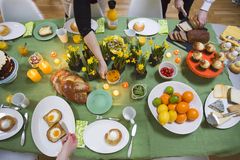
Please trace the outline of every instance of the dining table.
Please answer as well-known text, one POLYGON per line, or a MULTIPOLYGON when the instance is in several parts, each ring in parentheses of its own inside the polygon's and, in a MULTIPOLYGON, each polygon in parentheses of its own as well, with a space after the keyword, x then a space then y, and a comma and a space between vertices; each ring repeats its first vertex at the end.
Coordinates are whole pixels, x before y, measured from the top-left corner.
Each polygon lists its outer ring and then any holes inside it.
MULTIPOLYGON (((102 116, 109 117, 116 117, 120 118, 120 122, 131 132, 132 124, 124 119, 122 115, 123 108, 127 106, 135 107, 136 113, 135 121, 138 125, 136 134, 133 143, 131 159, 148 159, 160 157, 179 156, 196 156, 219 155, 223 156, 236 154, 240 153, 240 125, 238 124, 228 129, 217 129, 208 124, 204 115, 200 125, 197 130, 189 134, 181 135, 170 132, 160 125, 155 119, 149 109, 147 100, 150 92, 156 85, 168 81, 160 77, 158 71, 158 64, 154 67, 147 65, 147 76, 143 79, 137 79, 134 74, 134 66, 127 65, 121 76, 121 82, 129 82, 129 88, 121 88, 121 83, 114 85, 107 91, 111 94, 114 89, 119 90, 119 96, 113 96, 112 108, 102 116), (138 83, 147 85, 147 94, 144 98, 137 100, 131 98, 131 87, 138 83)), ((47 41, 39 41, 32 36, 25 38, 21 37, 10 41, 8 41, 9 47, 7 54, 15 58, 19 62, 19 67, 17 77, 12 83, 0 85, 0 103, 8 105, 6 101, 6 97, 15 93, 20 92, 24 93, 30 100, 30 105, 18 111, 23 115, 27 111, 30 118, 26 127, 26 141, 24 146, 20 145, 22 130, 11 138, 0 141, 0 149, 19 152, 29 152, 37 154, 41 154, 34 142, 31 133, 32 114, 39 101, 45 97, 53 95, 58 95, 50 82, 50 75, 42 74, 42 80, 34 84, 27 76, 27 72, 31 67, 28 62, 28 56, 21 56, 18 52, 18 47, 26 42, 30 53, 38 52, 49 62, 53 69, 53 72, 62 67, 54 63, 50 55, 53 51, 57 53, 60 58, 64 53, 68 45, 75 45, 71 39, 72 34, 68 33, 69 40, 67 44, 61 43, 57 36, 47 41)), ((231 85, 226 68, 219 76, 210 79, 197 76, 187 66, 185 59, 190 49, 189 46, 173 42, 167 38, 169 34, 157 34, 152 37, 154 42, 160 44, 166 39, 170 46, 167 52, 172 52, 178 48, 182 62, 176 65, 178 69, 178 74, 171 80, 181 82, 186 84, 193 88, 199 96, 204 106, 205 100, 216 84, 222 84, 231 85)), ((87 148, 77 148, 72 155, 90 159, 127 159, 128 145, 121 150, 115 153, 107 154, 102 154, 94 152, 87 148)), ((96 121, 96 115, 90 113, 85 104, 81 105, 65 99, 71 107, 76 120, 81 120, 88 121, 89 124, 96 121)), ((119 35, 125 37, 124 31, 127 27, 127 22, 135 18, 120 17, 118 21, 118 27, 114 30, 110 30, 106 27, 104 33, 96 34, 97 39, 100 40, 109 35, 119 35)), ((108 82, 99 78, 88 82, 91 86, 91 90, 102 89, 103 84, 108 82)), ((34 21, 35 26, 43 22, 52 22, 56 24, 58 28, 62 27, 64 23, 64 19, 47 19, 39 21, 34 21)), ((219 42, 217 40, 216 35, 210 23, 205 26, 210 34, 210 41, 218 46, 219 42)), ((175 28, 179 21, 174 19, 167 19, 169 33, 175 28)), ((165 56, 162 61, 167 61, 165 56)))

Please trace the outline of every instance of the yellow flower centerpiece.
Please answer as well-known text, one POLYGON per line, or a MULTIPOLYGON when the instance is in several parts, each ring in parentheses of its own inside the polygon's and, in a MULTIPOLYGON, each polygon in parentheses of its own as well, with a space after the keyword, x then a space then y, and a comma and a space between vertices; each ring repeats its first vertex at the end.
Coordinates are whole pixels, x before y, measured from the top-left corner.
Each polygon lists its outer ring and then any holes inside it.
POLYGON ((74 46, 70 45, 67 47, 66 54, 67 52, 67 57, 66 61, 68 64, 69 68, 73 71, 80 72, 82 67, 83 67, 83 65, 82 61, 80 57, 79 48, 80 50, 79 46, 74 46))
POLYGON ((152 53, 149 58, 149 60, 148 60, 150 65, 152 66, 156 66, 157 64, 161 63, 163 56, 166 50, 170 47, 168 43, 165 40, 162 44, 162 45, 153 44, 153 46, 151 48, 152 53))
POLYGON ((88 80, 93 80, 98 78, 99 76, 97 71, 98 61, 95 57, 95 56, 92 55, 92 56, 87 59, 86 58, 86 62, 87 64, 83 67, 80 69, 87 74, 88 80))
POLYGON ((146 52, 145 54, 140 57, 135 67, 136 75, 136 79, 141 79, 146 77, 147 73, 146 64, 147 66, 147 60, 149 56, 149 52, 146 52))

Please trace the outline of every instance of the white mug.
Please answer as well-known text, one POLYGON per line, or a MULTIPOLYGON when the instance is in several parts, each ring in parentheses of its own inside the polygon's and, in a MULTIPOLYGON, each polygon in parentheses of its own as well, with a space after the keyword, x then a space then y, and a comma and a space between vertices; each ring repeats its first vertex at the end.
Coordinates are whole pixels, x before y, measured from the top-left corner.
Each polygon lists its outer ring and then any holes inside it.
POLYGON ((133 124, 135 123, 134 119, 136 115, 136 111, 133 107, 129 106, 128 106, 124 108, 122 112, 122 114, 124 118, 125 119, 129 121, 133 124))
POLYGON ((62 43, 67 43, 68 42, 68 38, 67 31, 65 28, 60 28, 56 30, 56 33, 62 43))
POLYGON ((25 108, 30 104, 28 103, 30 103, 28 98, 22 93, 17 93, 13 95, 12 100, 12 104, 13 104, 20 107, 25 108))

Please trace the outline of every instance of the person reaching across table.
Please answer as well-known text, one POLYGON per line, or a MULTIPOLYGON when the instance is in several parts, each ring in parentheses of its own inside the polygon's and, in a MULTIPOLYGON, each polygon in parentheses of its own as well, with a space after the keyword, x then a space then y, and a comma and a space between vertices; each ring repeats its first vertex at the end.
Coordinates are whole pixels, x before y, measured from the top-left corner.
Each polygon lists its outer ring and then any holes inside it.
MULTIPOLYGON (((78 29, 80 33, 83 38, 85 43, 95 56, 97 58, 98 62, 98 71, 101 78, 104 79, 107 72, 107 67, 106 62, 105 62, 101 52, 100 47, 96 38, 96 36, 94 32, 91 28, 91 6, 90 8, 91 3, 97 3, 97 0, 73 0, 73 9, 74 15, 78 29)), ((68 0, 66 1, 70 1, 72 0, 68 0)))
MULTIPOLYGON (((179 12, 178 16, 180 20, 184 19, 184 18, 189 16, 189 13, 192 5, 194 1, 195 0, 175 0, 174 3, 176 10, 177 8, 179 12)), ((197 15, 197 22, 199 27, 203 27, 207 21, 207 16, 209 8, 210 10, 211 4, 215 1, 213 0, 204 0, 204 1, 197 15)), ((170 0, 161 0, 162 4, 163 19, 164 18, 166 18, 166 13, 168 5, 170 2, 170 0)))
POLYGON ((63 144, 61 150, 57 156, 56 160, 69 160, 69 158, 74 150, 76 149, 77 145, 77 139, 75 134, 68 133, 64 138, 63 137, 62 144, 63 144))

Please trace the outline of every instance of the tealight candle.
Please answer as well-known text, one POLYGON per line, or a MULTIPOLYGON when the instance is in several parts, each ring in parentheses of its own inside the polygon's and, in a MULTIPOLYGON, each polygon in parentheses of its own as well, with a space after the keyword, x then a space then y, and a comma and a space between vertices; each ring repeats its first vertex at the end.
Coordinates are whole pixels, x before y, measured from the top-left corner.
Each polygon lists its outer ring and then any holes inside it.
POLYGON ((45 74, 48 74, 52 72, 52 69, 49 63, 48 62, 43 60, 43 61, 40 62, 39 65, 40 70, 45 74))
POLYGON ((50 54, 50 55, 52 58, 56 58, 57 57, 57 53, 54 51, 53 50, 50 54))
POLYGON ((59 65, 60 63, 60 59, 56 58, 55 60, 54 58, 54 64, 59 65))
POLYGON ((171 58, 172 56, 173 55, 169 52, 168 52, 165 54, 166 58, 171 58))
POLYGON ((29 71, 28 69, 27 76, 29 78, 34 82, 39 82, 41 79, 42 78, 38 71, 35 69, 30 69, 29 71))
POLYGON ((120 94, 118 90, 113 90, 113 94, 112 92, 113 96, 119 96, 119 94, 120 94))
POLYGON ((176 55, 180 54, 179 53, 179 50, 177 49, 172 52, 176 55))
POLYGON ((128 82, 123 82, 122 85, 123 88, 128 88, 129 86, 128 82))
POLYGON ((103 88, 104 90, 108 90, 110 88, 109 84, 105 83, 104 85, 103 83, 103 88))

